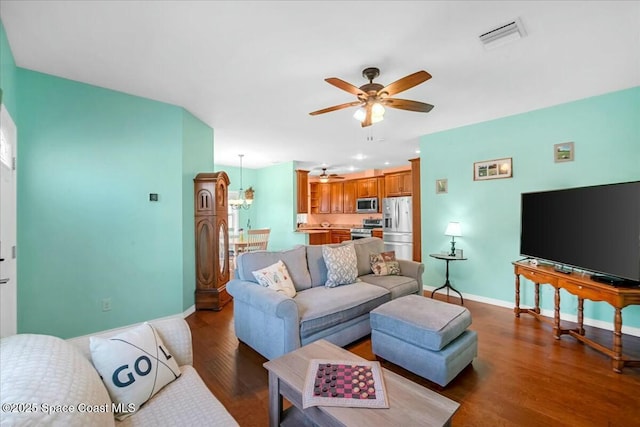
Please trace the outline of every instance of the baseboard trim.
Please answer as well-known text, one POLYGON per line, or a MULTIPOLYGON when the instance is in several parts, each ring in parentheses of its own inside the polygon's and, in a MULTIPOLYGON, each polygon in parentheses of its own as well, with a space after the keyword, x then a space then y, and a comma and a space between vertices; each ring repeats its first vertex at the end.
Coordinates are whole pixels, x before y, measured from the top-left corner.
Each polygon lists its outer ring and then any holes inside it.
MULTIPOLYGON (((495 299, 477 295, 465 293, 462 293, 464 299, 466 299, 491 305, 512 309, 514 308, 514 302, 495 299)), ((595 327, 606 330, 613 331, 613 323, 585 317, 583 323, 586 325, 595 327)), ((640 337, 640 328, 622 325, 622 333, 625 334, 640 337)), ((577 323, 577 315, 561 312, 561 320, 577 323)), ((547 317, 553 318, 554 314, 553 310, 547 309, 541 309, 541 314, 547 317)), ((437 288, 426 285, 423 285, 423 289, 428 292, 431 292, 437 288)), ((450 294, 457 297, 455 293, 450 294)))

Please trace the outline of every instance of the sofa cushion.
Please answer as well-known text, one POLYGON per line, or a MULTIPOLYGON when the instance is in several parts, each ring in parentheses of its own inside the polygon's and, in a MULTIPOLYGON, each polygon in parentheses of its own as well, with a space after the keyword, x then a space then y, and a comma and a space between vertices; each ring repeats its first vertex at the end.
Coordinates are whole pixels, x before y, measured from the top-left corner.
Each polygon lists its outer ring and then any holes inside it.
POLYGON ((357 263, 355 250, 352 244, 349 244, 334 248, 323 245, 323 256, 327 269, 327 280, 324 286, 333 287, 355 283, 357 278, 357 263))
POLYGON ((391 293, 391 298, 393 299, 418 292, 420 287, 417 281, 413 278, 400 275, 379 276, 372 274, 358 277, 360 280, 367 283, 385 288, 391 293))
POLYGON ((323 256, 323 246, 334 247, 342 246, 339 244, 329 244, 327 245, 310 245, 306 247, 307 251, 307 258, 308 268, 311 279, 311 287, 320 286, 325 286, 327 279, 327 268, 323 256))
POLYGON ((374 254, 378 254, 384 251, 384 244, 382 239, 375 237, 367 237, 369 238, 358 239, 353 241, 354 246, 356 251, 358 274, 360 276, 372 273, 370 259, 370 255, 374 254))
POLYGON ((348 286, 339 286, 334 288, 320 287, 314 287, 299 293, 294 300, 297 305, 300 319, 300 335, 302 339, 315 333, 358 317, 369 312, 380 305, 390 300, 390 293, 383 288, 365 283, 359 282, 348 286))
POLYGON ((252 272, 254 276, 262 286, 284 294, 292 298, 296 295, 296 290, 286 267, 283 262, 279 260, 277 263, 260 270, 252 272))
POLYGON ((395 251, 389 251, 387 252, 383 252, 379 254, 370 254, 370 260, 371 268, 374 274, 378 276, 397 275, 401 275, 399 264, 395 256, 395 251))
POLYGON ((145 323, 107 339, 91 336, 90 341, 92 360, 96 369, 100 374, 114 403, 126 405, 117 413, 115 418, 122 419, 131 415, 138 408, 165 386, 180 376, 180 371, 175 360, 168 350, 155 330, 149 323, 145 323))
POLYGON ((284 251, 262 251, 243 253, 238 256, 236 263, 239 279, 257 283, 257 281, 251 272, 256 271, 271 265, 280 260, 285 264, 290 274, 297 292, 311 287, 311 279, 307 265, 306 252, 305 246, 299 246, 293 249, 284 251))
POLYGON ((28 412, 29 407, 25 406, 23 411, 3 411, 1 418, 1 425, 92 426, 114 426, 114 421, 110 399, 106 389, 95 369, 75 346, 59 338, 45 335, 27 334, 19 334, 0 339, 0 398, 2 405, 19 403, 36 404, 36 410, 28 412), (71 405, 75 412, 54 411, 49 414, 42 405, 71 405), (106 408, 104 412, 80 412, 80 404, 90 407, 106 408))
POLYGON ((187 365, 180 367, 181 374, 180 379, 169 384, 138 410, 135 415, 117 423, 118 427, 149 426, 198 426, 205 425, 209 427, 239 426, 224 407, 212 394, 192 366, 187 365))

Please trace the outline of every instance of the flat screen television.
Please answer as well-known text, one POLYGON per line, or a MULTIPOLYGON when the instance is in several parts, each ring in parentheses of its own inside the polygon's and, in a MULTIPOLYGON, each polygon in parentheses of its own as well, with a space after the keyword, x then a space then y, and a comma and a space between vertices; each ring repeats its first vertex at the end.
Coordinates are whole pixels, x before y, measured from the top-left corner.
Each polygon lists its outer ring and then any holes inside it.
POLYGON ((521 225, 520 252, 522 256, 539 259, 564 267, 571 267, 595 273, 593 279, 615 284, 621 284, 625 281, 640 282, 640 181, 548 191, 525 193, 521 194, 521 225))

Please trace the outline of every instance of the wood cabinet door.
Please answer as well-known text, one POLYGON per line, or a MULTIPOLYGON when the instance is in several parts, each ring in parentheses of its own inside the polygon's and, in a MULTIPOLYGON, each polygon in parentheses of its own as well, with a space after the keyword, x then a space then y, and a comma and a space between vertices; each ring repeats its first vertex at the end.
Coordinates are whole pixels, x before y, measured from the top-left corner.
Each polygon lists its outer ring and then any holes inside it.
POLYGON ((318 213, 331 213, 331 197, 330 184, 326 183, 318 183, 318 196, 319 200, 318 207, 318 213))
POLYGON ((350 180, 352 181, 345 181, 343 185, 343 213, 356 213, 356 181, 350 180))
POLYGON ((386 196, 388 197, 407 196, 412 194, 412 181, 411 170, 406 172, 401 172, 389 174, 385 175, 385 188, 386 196))
POLYGON ((357 197, 361 198, 370 197, 377 197, 377 178, 368 178, 362 179, 357 180, 357 197))
POLYGON ((399 178, 397 174, 389 174, 385 176, 385 189, 387 197, 395 197, 400 195, 400 187, 399 178))
POLYGON ((296 170, 297 192, 297 213, 308 213, 308 202, 309 196, 308 189, 308 177, 309 171, 301 170, 296 170))
POLYGON ((344 241, 352 239, 351 238, 350 231, 346 230, 331 230, 331 243, 340 243, 344 241))
POLYGON ((411 172, 406 172, 408 173, 401 174, 400 183, 400 190, 403 195, 411 195, 412 193, 412 176, 411 172))
POLYGON ((331 213, 343 213, 343 205, 344 201, 343 190, 343 183, 341 182, 339 183, 335 182, 330 184, 330 197, 331 213))

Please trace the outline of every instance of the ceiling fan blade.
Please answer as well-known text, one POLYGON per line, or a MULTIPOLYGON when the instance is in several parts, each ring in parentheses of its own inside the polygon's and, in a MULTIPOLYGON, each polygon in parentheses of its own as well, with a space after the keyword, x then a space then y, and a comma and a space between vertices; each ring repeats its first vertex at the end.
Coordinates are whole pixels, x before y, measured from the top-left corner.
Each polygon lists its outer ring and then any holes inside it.
POLYGON ((319 110, 309 113, 311 115, 317 115, 342 109, 346 108, 363 104, 363 102, 359 101, 355 101, 351 102, 333 106, 319 110))
POLYGON ((390 84, 383 88, 378 91, 378 95, 391 96, 409 89, 413 87, 426 81, 432 77, 428 72, 422 70, 404 77, 390 84))
POLYGON ((361 126, 364 127, 370 126, 372 123, 372 104, 368 103, 366 106, 366 112, 365 119, 361 122, 361 126))
POLYGON ((394 108, 399 109, 412 111, 419 112, 427 112, 431 111, 434 107, 433 105, 421 102, 409 100, 393 98, 386 98, 381 101, 383 105, 394 108))
POLYGON ((325 81, 341 89, 353 94, 357 96, 366 96, 366 93, 357 87, 345 81, 334 77, 326 78, 325 81))

